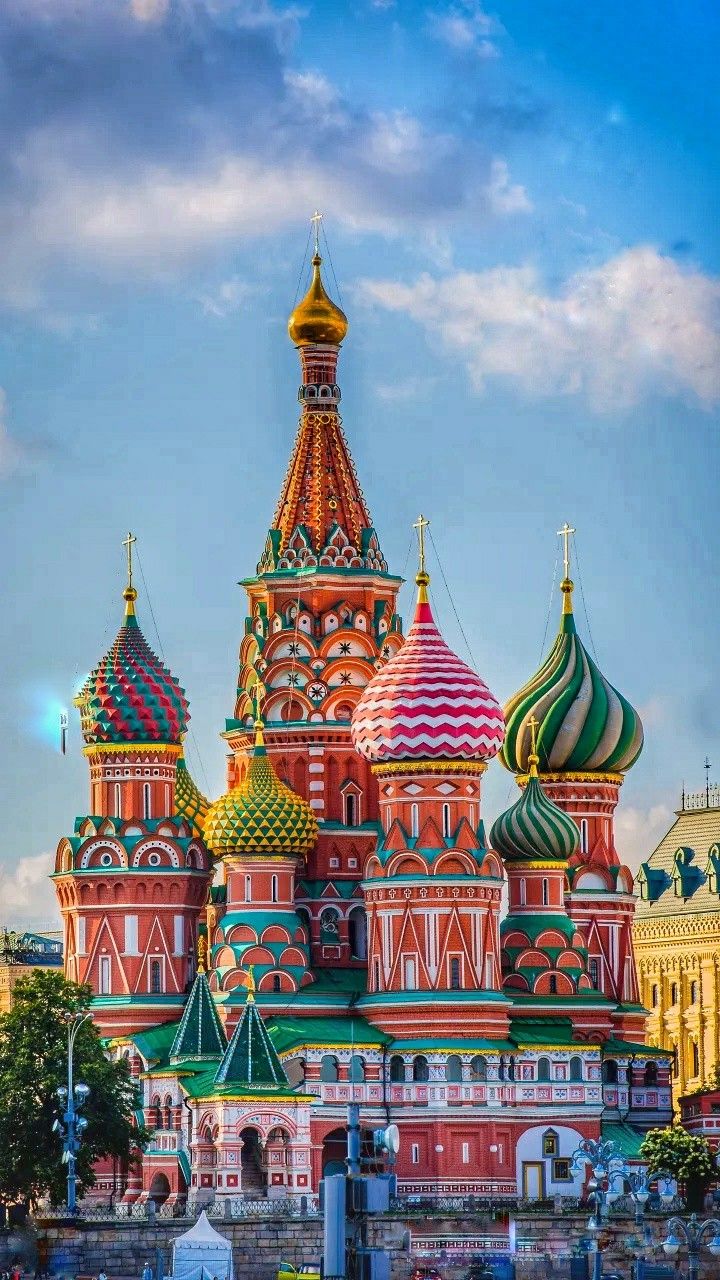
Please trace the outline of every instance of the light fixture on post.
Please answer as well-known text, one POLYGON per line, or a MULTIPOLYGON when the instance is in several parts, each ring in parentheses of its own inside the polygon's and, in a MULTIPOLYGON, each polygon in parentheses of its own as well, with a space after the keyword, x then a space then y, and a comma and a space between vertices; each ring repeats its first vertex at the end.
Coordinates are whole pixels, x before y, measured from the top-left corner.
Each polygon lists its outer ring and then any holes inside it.
POLYGON ((68 1031, 67 1070, 67 1086, 59 1086, 55 1092, 63 1108, 62 1120, 56 1119, 53 1125, 53 1130, 61 1135, 63 1142, 63 1161, 67 1166, 67 1204, 69 1214, 77 1213, 77 1188, 76 1159, 82 1136, 88 1125, 87 1118, 78 1114, 87 1101, 91 1091, 86 1084, 74 1081, 73 1074, 75 1041, 81 1025, 90 1018, 90 1013, 84 1013, 67 1011, 64 1016, 68 1031))

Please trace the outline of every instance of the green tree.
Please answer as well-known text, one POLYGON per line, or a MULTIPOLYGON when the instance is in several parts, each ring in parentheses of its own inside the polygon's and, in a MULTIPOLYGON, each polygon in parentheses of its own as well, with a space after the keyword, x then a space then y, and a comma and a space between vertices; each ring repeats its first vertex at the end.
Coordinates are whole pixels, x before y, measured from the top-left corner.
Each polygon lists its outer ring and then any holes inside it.
POLYGON ((648 1163, 649 1172, 667 1170, 683 1185, 688 1208, 697 1209, 702 1207, 704 1193, 709 1183, 716 1175, 717 1171, 715 1158, 706 1140, 698 1135, 691 1135, 677 1122, 665 1128, 651 1130, 646 1134, 640 1149, 640 1157, 648 1163))
MULTIPOLYGON (((55 1204, 65 1201, 67 1169, 62 1160, 62 1140, 53 1127, 55 1119, 61 1119, 64 1108, 56 1090, 67 1081, 67 1014, 88 1011, 92 989, 66 981, 61 973, 39 969, 15 985, 12 1011, 0 1018, 0 1202, 8 1204, 24 1201, 32 1203, 47 1194, 55 1204)), ((74 1062, 75 1081, 85 1083, 91 1091, 82 1112, 88 1121, 77 1157, 78 1195, 94 1184, 93 1164, 101 1157, 113 1157, 130 1164, 134 1150, 145 1145, 150 1135, 134 1123, 134 1113, 140 1102, 127 1062, 109 1060, 94 1024, 90 1018, 80 1027, 75 1041, 74 1062)))

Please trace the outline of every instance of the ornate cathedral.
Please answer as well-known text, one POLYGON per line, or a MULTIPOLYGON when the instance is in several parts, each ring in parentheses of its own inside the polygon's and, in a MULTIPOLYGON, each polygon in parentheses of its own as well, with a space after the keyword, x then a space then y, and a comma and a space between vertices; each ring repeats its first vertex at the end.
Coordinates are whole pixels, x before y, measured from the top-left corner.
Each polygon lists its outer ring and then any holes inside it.
POLYGON ((432 613, 424 552, 426 522, 420 517, 416 608, 406 637, 396 608, 401 579, 389 571, 342 430, 337 365, 348 321, 326 292, 316 245, 310 289, 289 320, 301 367, 299 430, 257 571, 242 583, 248 600, 234 707, 222 734, 228 749, 227 792, 212 803, 201 794, 183 759, 190 707, 183 687, 150 648, 137 619, 130 536, 125 611, 119 633, 76 697, 90 775, 89 811, 59 843, 54 880, 63 918, 67 976, 94 989, 93 1014, 111 1053, 126 1057, 142 1091, 144 1121, 154 1134, 138 1168, 99 1168, 96 1196, 160 1202, 310 1194, 324 1174, 343 1169, 347 1104, 358 1102, 365 1131, 396 1122, 402 1139, 396 1167, 400 1195, 449 1192, 536 1197, 577 1194, 580 1180, 570 1161, 581 1137, 614 1136, 632 1158, 646 1129, 670 1118, 669 1054, 646 1045, 632 950, 633 880, 614 848, 614 814, 624 776, 642 751, 639 715, 599 671, 575 629, 567 527, 558 635, 543 666, 502 707, 483 679, 447 647, 432 613), (490 826, 482 809, 482 777, 495 756, 517 781, 519 796, 490 826))

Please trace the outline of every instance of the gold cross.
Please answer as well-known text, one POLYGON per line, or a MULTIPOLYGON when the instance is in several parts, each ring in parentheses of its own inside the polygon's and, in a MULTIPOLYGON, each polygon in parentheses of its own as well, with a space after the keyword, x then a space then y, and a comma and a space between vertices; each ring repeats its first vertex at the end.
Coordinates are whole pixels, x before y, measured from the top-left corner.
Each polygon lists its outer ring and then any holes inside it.
POLYGON ((570 526, 566 521, 561 530, 557 530, 557 534, 563 538, 564 546, 564 576, 567 580, 569 576, 570 557, 569 554, 569 540, 571 535, 575 534, 576 529, 570 526))
POLYGON ((127 554, 128 587, 132 589, 132 548, 137 539, 130 531, 122 544, 126 548, 127 554))
POLYGON ((531 752, 534 757, 537 754, 536 749, 536 734, 539 726, 539 722, 533 713, 528 722, 528 726, 530 730, 531 738, 531 752))
POLYGON ((314 228, 314 251, 315 255, 319 255, 319 241, 320 225, 323 219, 323 215, 316 209, 310 220, 314 228))
POLYGON ((418 531, 419 555, 419 573, 425 573, 425 529, 429 526, 430 522, 421 514, 412 527, 418 531))

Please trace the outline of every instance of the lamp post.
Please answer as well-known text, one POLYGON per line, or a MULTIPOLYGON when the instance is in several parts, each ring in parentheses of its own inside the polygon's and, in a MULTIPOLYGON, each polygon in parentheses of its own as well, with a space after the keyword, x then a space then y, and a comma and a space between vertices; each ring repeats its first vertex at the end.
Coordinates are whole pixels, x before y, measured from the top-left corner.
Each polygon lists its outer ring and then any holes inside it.
POLYGON ((700 1247, 705 1237, 714 1231, 714 1236, 708 1243, 709 1250, 716 1257, 720 1257, 720 1220, 712 1218, 700 1223, 695 1213, 687 1221, 677 1216, 671 1218, 668 1223, 668 1235, 662 1246, 667 1256, 672 1257, 677 1254, 682 1244, 685 1243, 688 1252, 689 1280, 698 1280, 700 1247))
POLYGON ((665 1171, 650 1173, 644 1170, 630 1170, 613 1140, 583 1139, 573 1154, 572 1165, 576 1171, 583 1166, 590 1166, 592 1175, 587 1184, 589 1197, 593 1200, 593 1212, 587 1224, 596 1244, 593 1267, 593 1280, 602 1280, 602 1262, 598 1239, 604 1221, 607 1217, 608 1202, 616 1183, 628 1184, 635 1208, 635 1226, 642 1226, 644 1209, 650 1194, 649 1184, 656 1179, 664 1180, 664 1189, 660 1193, 663 1203, 669 1205, 674 1197, 669 1185, 673 1176, 665 1171))
POLYGON ((64 1015, 67 1023, 68 1037, 67 1062, 67 1086, 60 1086, 57 1090, 57 1095, 65 1109, 61 1120, 56 1120, 52 1128, 61 1134, 63 1142, 63 1162, 67 1164, 67 1198, 68 1212, 73 1215, 77 1210, 76 1183, 76 1154, 79 1148, 82 1134, 88 1123, 85 1117, 78 1114, 87 1100, 90 1091, 87 1085, 74 1081, 73 1068, 73 1059, 75 1042, 80 1026, 90 1017, 90 1013, 68 1012, 64 1015))
POLYGON ((668 1208, 676 1196, 671 1185, 674 1176, 665 1170, 652 1172, 642 1168, 630 1170, 626 1165, 618 1172, 629 1188, 629 1193, 635 1208, 635 1225, 639 1232, 642 1228, 641 1248, 643 1249, 652 1243, 648 1227, 644 1223, 644 1214, 650 1194, 650 1184, 656 1180, 664 1185, 658 1189, 662 1206, 668 1208))

